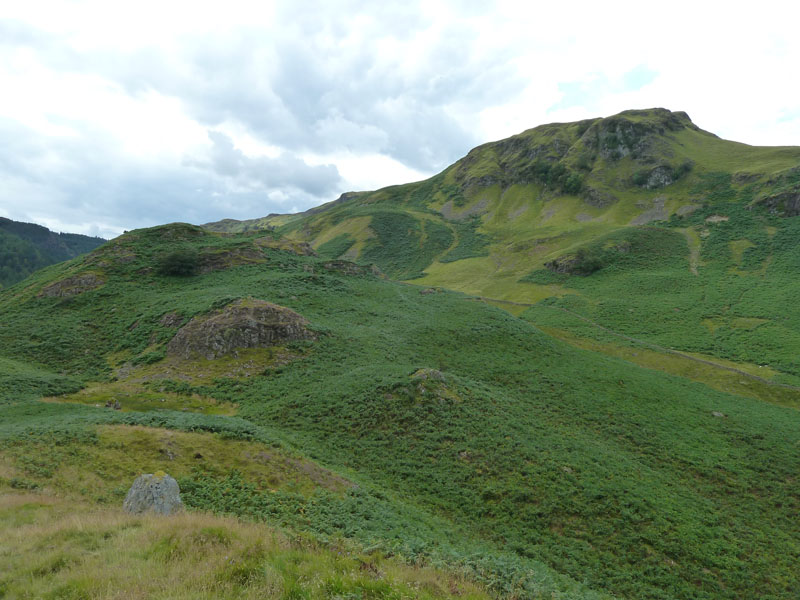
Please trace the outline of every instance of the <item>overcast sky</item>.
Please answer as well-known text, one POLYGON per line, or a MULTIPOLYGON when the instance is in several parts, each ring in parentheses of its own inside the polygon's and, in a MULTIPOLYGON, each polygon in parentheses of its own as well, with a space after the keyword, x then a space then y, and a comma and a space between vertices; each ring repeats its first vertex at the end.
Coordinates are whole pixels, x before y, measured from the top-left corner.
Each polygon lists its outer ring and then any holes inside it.
POLYGON ((200 223, 227 218, 256 218, 272 212, 295 212, 334 199, 344 191, 370 189, 429 177, 464 155, 472 147, 544 123, 610 115, 628 108, 662 107, 687 111, 696 124, 725 138, 760 145, 800 145, 799 11, 792 2, 437 2, 364 2, 110 1, 0 1, 0 216, 43 224, 53 229, 112 237, 124 230, 174 221, 200 223))

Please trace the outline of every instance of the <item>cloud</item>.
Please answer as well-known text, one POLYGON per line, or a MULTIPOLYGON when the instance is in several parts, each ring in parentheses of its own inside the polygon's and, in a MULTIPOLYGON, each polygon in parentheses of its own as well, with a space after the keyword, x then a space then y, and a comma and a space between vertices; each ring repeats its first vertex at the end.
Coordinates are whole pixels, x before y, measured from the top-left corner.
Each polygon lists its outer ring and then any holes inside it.
POLYGON ((613 79, 603 73, 594 73, 577 81, 558 82, 558 88, 561 98, 557 103, 550 107, 548 111, 578 107, 588 108, 594 106, 597 100, 612 95, 640 90, 656 80, 658 72, 643 64, 641 64, 613 79))
POLYGON ((633 1, 569 3, 411 1, 372 3, 344 0, 310 4, 276 0, 259 3, 230 0, 222 11, 218 3, 190 0, 109 3, 103 0, 54 1, 45 3, 9 3, 0 22, 0 110, 0 213, 55 223, 78 230, 116 231, 171 220, 208 221, 229 217, 248 218, 309 207, 335 198, 339 193, 422 178, 444 168, 479 143, 504 137, 542 123, 608 115, 630 108, 658 106, 687 111, 698 125, 728 138, 756 144, 800 143, 800 105, 791 73, 800 59, 800 40, 794 31, 799 9, 764 0, 756 11, 732 5, 722 13, 714 6, 678 0, 653 15, 633 1))
POLYGON ((201 223, 222 218, 250 218, 255 215, 302 210, 318 204, 337 193, 340 176, 334 165, 310 165, 298 158, 285 153, 275 157, 249 157, 235 147, 229 137, 219 132, 208 132, 210 143, 180 161, 162 161, 128 155, 119 149, 114 138, 78 131, 77 135, 52 138, 11 120, 0 120, 0 198, 3 214, 13 219, 41 223, 59 230, 113 237, 123 230, 176 221, 201 223))
POLYGON ((229 182, 229 187, 253 191, 271 191, 295 188, 312 196, 323 197, 334 194, 341 178, 335 165, 309 165, 297 157, 285 152, 275 158, 262 156, 256 157, 248 157, 239 149, 235 147, 232 139, 224 133, 217 131, 209 131, 208 136, 213 145, 208 163, 201 161, 188 161, 193 167, 208 167, 217 175, 229 182))

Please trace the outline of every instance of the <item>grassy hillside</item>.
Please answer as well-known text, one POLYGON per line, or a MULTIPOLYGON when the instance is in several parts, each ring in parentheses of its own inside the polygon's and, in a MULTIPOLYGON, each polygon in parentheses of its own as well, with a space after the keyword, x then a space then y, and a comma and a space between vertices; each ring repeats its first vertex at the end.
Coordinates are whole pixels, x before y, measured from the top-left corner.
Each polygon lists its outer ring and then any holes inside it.
POLYGON ((177 515, 167 520, 156 517, 134 517, 113 509, 101 508, 38 493, 14 492, 0 496, 0 530, 2 534, 0 561, 4 580, 0 590, 7 598, 109 598, 130 597, 188 599, 341 598, 456 598, 474 600, 489 598, 487 593, 461 576, 428 567, 411 566, 374 552, 370 553, 345 541, 327 545, 307 536, 291 535, 272 527, 199 512, 177 515))
MULTIPOLYGON (((660 348, 690 353, 708 362, 753 373, 769 381, 800 386, 800 318, 790 301, 800 293, 797 281, 797 218, 800 213, 800 147, 755 147, 722 139, 695 126, 685 113, 653 109, 628 111, 607 118, 540 126, 507 139, 479 146, 449 168, 425 181, 346 196, 333 203, 271 223, 282 234, 311 244, 321 256, 375 263, 392 278, 459 291, 488 299, 517 314, 529 308, 524 317, 579 346, 598 341, 602 327, 660 348)), ((709 383, 727 375, 724 368, 708 370, 701 379, 709 383)))
POLYGON ((5 218, 0 218, 0 287, 7 286, 22 280, 34 271, 48 265, 70 259, 92 250, 106 241, 104 239, 76 234, 55 233, 44 227, 38 225, 13 221, 5 218))
MULTIPOLYGON (((210 573, 196 583, 234 595, 235 585, 276 585, 274 597, 321 597, 338 576, 342 597, 443 597, 484 593, 519 598, 686 598, 797 597, 800 585, 795 566, 800 552, 799 502, 800 420, 791 388, 775 403, 724 391, 559 341, 530 324, 543 310, 566 318, 547 322, 552 331, 570 329, 564 306, 535 306, 520 318, 469 296, 390 281, 347 263, 275 249, 270 234, 219 235, 185 224, 129 232, 86 256, 44 269, 0 295, 0 485, 7 496, 56 498, 41 530, 25 530, 24 517, 37 511, 35 499, 15 500, 3 523, 14 547, 31 554, 42 535, 53 539, 47 552, 79 556, 78 562, 32 575, 6 551, 0 590, 23 590, 24 577, 36 577, 37 593, 59 597, 61 586, 84 586, 92 561, 131 539, 146 553, 131 558, 150 565, 147 547, 174 554, 180 569, 196 568, 181 548, 209 545, 210 573), (177 476, 188 508, 263 522, 289 538, 313 540, 310 557, 276 542, 255 554, 253 569, 229 577, 219 561, 218 544, 199 530, 219 527, 212 517, 187 517, 185 535, 172 523, 161 533, 148 522, 122 536, 131 520, 114 513, 134 475, 160 468, 177 476), (184 357, 168 351, 169 340, 196 315, 215 314, 239 298, 255 298, 286 307, 307 319, 311 338, 236 352, 222 358, 184 357), (101 524, 85 527, 95 549, 91 555, 69 533, 58 537, 61 501, 71 511, 101 524), (357 575, 353 555, 370 564, 393 557, 384 579, 357 575), (341 546, 353 549, 350 557, 332 556, 341 546), (426 571, 407 571, 403 564, 423 565, 426 571), (109 532, 108 542, 95 540, 100 530, 109 532), (104 407, 111 400, 121 403, 121 411, 104 407)), ((396 223, 388 202, 370 234, 403 246, 415 241, 422 252, 404 257, 362 238, 351 245, 396 273, 416 274, 439 251, 485 252, 488 234, 472 219, 450 228, 419 203, 396 223)), ((600 261, 623 255, 593 286, 638 285, 639 260, 670 272, 676 259, 671 252, 660 262, 639 247, 670 247, 684 235, 673 228, 645 228, 597 240, 600 261)), ((240 557, 253 538, 231 523, 231 546, 240 557)), ((579 290, 575 274, 559 281, 533 284, 579 290)), ((344 218, 326 242, 336 248, 349 226, 344 218)), ((612 343, 603 329, 580 338, 598 345, 612 343)), ((378 215, 348 207, 355 219, 378 215)), ((524 274, 541 279, 534 267, 524 274)))

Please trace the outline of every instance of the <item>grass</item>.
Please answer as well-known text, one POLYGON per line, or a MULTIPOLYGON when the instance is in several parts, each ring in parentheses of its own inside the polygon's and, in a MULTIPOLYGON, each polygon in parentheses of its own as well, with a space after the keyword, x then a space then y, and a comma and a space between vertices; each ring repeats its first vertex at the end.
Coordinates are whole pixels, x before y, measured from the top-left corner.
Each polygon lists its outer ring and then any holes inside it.
POLYGON ((564 330, 546 327, 543 331, 574 346, 612 356, 618 357, 645 368, 658 370, 705 384, 714 389, 725 392, 793 408, 800 409, 800 391, 773 385, 757 379, 744 376, 729 369, 749 372, 761 378, 769 379, 775 374, 768 369, 762 369, 757 365, 744 365, 697 354, 691 354, 696 360, 675 354, 661 352, 632 344, 617 343, 607 340, 600 342, 596 340, 577 337, 564 330))
POLYGON ((124 514, 119 509, 100 509, 47 496, 13 493, 0 496, 0 589, 7 598, 166 598, 177 599, 220 598, 367 598, 408 599, 458 598, 476 600, 489 597, 486 591, 459 575, 424 566, 411 566, 342 540, 324 545, 306 536, 291 535, 267 525, 249 523, 205 513, 191 512, 169 517, 138 517, 124 514))
POLYGON ((89 435, 77 440, 62 440, 53 447, 52 439, 37 439, 0 445, 0 458, 11 476, 5 478, 6 482, 12 479, 25 480, 32 489, 50 489, 62 495, 74 495, 101 504, 120 503, 130 484, 139 474, 163 470, 176 477, 188 477, 195 473, 202 473, 208 476, 223 477, 235 469, 260 489, 271 492, 278 490, 308 495, 318 488, 340 493, 352 486, 346 479, 270 444, 227 439, 207 433, 187 432, 140 426, 108 425, 89 430, 89 435))
MULTIPOLYGON (((264 261, 186 278, 166 277, 145 270, 166 243, 240 248, 250 237, 221 237, 176 227, 134 232, 92 257, 46 272, 0 296, 5 318, 0 328, 10 381, 32 381, 25 395, 6 387, 2 427, 9 485, 55 492, 87 502, 114 504, 137 472, 160 468, 178 476, 187 506, 285 527, 325 541, 343 537, 405 558, 450 565, 504 596, 595 598, 610 594, 626 597, 740 597, 758 586, 776 597, 791 597, 796 583, 791 557, 798 551, 797 508, 792 474, 797 469, 797 411, 708 386, 561 343, 507 312, 452 292, 422 295, 419 287, 313 268, 323 260, 265 248, 264 261), (251 296, 290 307, 308 319, 319 339, 286 347, 292 360, 236 371, 234 357, 221 373, 203 374, 183 380, 168 371, 169 359, 124 367, 164 345, 175 330, 164 325, 164 315, 178 313, 184 321, 238 297, 251 296), (126 412, 67 402, 36 402, 54 384, 70 399, 76 379, 87 382, 86 395, 161 374, 137 385, 145 392, 236 403, 236 416, 161 410, 144 401, 126 412), (36 297, 37 286, 95 264, 108 260, 106 285, 66 300, 36 297), (418 380, 413 375, 422 367, 440 370, 443 380, 418 380), (241 458, 245 453, 290 456, 261 463, 241 458), (136 258, 118 265, 110 261, 123 250, 136 258), (27 369, 24 357, 36 355, 45 364, 27 369), (327 480, 355 483, 330 490, 327 480), (743 555, 741 538, 754 550, 743 555)), ((647 228, 600 239, 597 247, 618 261, 600 271, 603 277, 642 277, 644 268, 689 276, 685 236, 671 229, 647 228), (670 251, 653 259, 651 245, 670 251), (628 252, 613 250, 628 242, 628 252)), ((603 307, 589 302, 591 287, 580 295, 566 295, 558 302, 587 313, 603 307)), ((539 305, 522 314, 537 323, 544 313, 567 314, 539 305)), ((593 276, 576 280, 581 285, 607 285, 593 276)), ((567 290, 577 282, 569 277, 559 284, 567 290)), ((750 335, 764 326, 736 330, 750 335)))

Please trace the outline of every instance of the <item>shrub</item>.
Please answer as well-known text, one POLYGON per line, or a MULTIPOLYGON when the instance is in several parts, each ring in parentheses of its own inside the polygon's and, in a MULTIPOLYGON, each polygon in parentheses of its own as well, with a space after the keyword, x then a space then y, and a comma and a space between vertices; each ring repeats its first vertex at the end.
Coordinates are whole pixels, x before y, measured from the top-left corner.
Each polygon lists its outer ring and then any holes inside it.
POLYGON ((195 250, 188 248, 181 248, 160 256, 158 263, 158 272, 163 275, 168 276, 189 276, 193 275, 197 272, 199 265, 199 256, 195 250))

